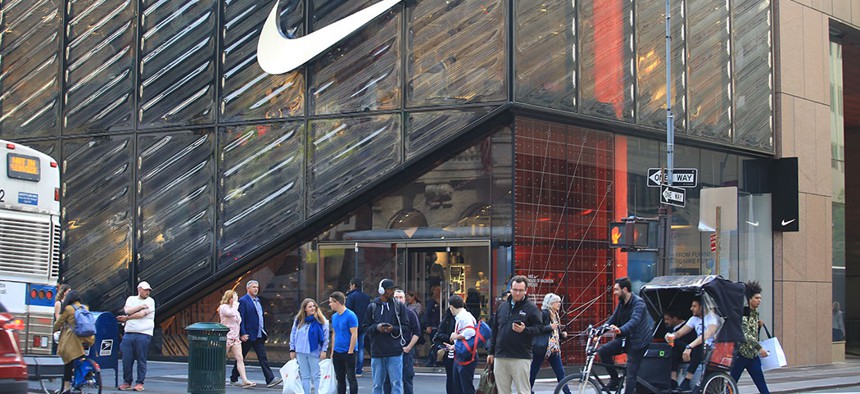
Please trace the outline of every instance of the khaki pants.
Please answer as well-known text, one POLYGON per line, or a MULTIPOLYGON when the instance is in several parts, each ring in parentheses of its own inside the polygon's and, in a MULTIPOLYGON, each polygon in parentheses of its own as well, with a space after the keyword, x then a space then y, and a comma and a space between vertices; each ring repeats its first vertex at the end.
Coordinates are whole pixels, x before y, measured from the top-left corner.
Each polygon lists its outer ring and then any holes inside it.
POLYGON ((531 363, 531 359, 505 358, 494 358, 494 372, 498 394, 512 394, 512 383, 516 388, 517 394, 530 394, 531 390, 529 378, 531 363))

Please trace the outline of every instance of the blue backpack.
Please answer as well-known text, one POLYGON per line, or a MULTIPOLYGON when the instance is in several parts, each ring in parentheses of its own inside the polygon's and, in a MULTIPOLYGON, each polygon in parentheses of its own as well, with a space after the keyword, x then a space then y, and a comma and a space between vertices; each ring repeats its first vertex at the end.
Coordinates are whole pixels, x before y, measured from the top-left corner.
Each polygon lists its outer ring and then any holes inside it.
MULTIPOLYGON (((488 347, 488 344, 492 337, 492 331, 488 324, 480 319, 477 323, 476 335, 467 340, 458 340, 455 344, 455 361, 461 365, 466 365, 475 362, 478 346, 488 347)), ((475 328, 472 325, 464 328, 475 328)))
POLYGON ((96 334, 95 319, 91 312, 86 308, 82 306, 80 307, 72 306, 75 310, 75 316, 76 324, 74 328, 74 334, 79 337, 88 337, 96 334))

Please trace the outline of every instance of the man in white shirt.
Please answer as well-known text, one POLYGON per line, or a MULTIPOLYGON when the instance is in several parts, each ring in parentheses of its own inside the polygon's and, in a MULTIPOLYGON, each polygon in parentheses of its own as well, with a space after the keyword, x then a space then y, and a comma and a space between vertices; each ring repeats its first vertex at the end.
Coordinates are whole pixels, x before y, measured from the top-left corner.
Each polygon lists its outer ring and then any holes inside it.
MULTIPOLYGON (((459 340, 469 340, 475 336, 477 323, 475 318, 469 311, 465 309, 465 302, 458 295, 453 295, 448 299, 449 309, 455 320, 455 328, 450 337, 450 342, 455 343, 459 340)), ((478 360, 477 358, 468 362, 455 361, 454 370, 454 376, 455 384, 460 388, 457 392, 463 394, 475 394, 475 388, 473 379, 478 360)))
POLYGON ((135 361, 137 361, 137 378, 136 383, 133 387, 134 391, 143 391, 146 372, 147 354, 154 330, 155 302, 150 296, 152 289, 148 282, 142 280, 137 288, 138 294, 127 298, 124 308, 126 315, 117 317, 118 321, 126 323, 124 333, 120 346, 123 356, 123 384, 118 388, 125 391, 133 389, 131 384, 133 379, 132 368, 135 361))
POLYGON ((690 363, 687 374, 678 389, 682 391, 687 391, 691 390, 691 383, 696 367, 701 363, 704 352, 701 346, 703 342, 709 346, 713 344, 718 329, 721 324, 720 319, 713 311, 709 311, 709 313, 702 318, 704 311, 701 298, 695 298, 691 303, 691 309, 692 315, 682 327, 673 333, 676 338, 684 337, 689 332, 695 331, 696 335, 696 339, 686 345, 682 355, 684 362, 690 363))

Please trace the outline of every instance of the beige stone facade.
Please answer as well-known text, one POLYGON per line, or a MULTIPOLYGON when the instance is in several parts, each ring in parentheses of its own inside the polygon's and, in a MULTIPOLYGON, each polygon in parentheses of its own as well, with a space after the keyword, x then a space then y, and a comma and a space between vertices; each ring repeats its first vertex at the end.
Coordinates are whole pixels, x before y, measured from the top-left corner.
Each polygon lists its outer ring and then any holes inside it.
POLYGON ((776 79, 775 83, 776 157, 799 157, 799 210, 800 232, 774 233, 774 302, 775 333, 780 337, 791 365, 810 365, 831 363, 833 359, 830 328, 832 293, 832 256, 830 89, 829 61, 830 23, 834 21, 857 28, 860 24, 860 2, 847 0, 779 0, 774 3, 776 79))

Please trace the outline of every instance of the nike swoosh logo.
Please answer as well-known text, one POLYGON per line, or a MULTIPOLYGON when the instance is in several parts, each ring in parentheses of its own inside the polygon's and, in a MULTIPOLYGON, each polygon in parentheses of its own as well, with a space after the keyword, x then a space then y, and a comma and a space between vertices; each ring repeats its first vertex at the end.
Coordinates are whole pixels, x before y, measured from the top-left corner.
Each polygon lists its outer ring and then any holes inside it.
POLYGON ((786 221, 787 220, 782 220, 781 223, 782 226, 786 226, 790 224, 796 220, 797 219, 793 219, 786 221))
POLYGON ((746 223, 752 225, 750 226, 758 227, 760 223, 759 222, 759 221, 752 222, 748 221, 746 221, 746 223))
POLYGON ((258 41, 257 52, 257 59, 261 68, 268 74, 283 74, 294 70, 328 50, 339 42, 398 4, 402 0, 384 0, 300 38, 289 38, 282 33, 279 23, 278 0, 265 22, 258 41))

